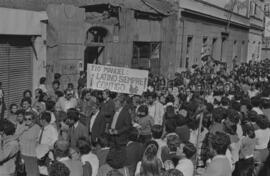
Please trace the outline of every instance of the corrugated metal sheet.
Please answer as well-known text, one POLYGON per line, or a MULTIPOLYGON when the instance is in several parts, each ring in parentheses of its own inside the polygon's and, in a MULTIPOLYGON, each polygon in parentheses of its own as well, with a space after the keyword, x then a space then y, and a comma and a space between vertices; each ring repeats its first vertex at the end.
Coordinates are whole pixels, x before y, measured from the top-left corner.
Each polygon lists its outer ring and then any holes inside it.
POLYGON ((20 9, 39 11, 45 11, 49 3, 50 4, 72 4, 79 7, 84 6, 92 5, 105 4, 110 4, 114 6, 118 6, 136 10, 145 12, 154 13, 161 13, 165 15, 167 15, 170 10, 165 8, 170 8, 168 1, 162 0, 154 0, 150 1, 148 0, 144 2, 143 1, 145 0, 7 0, 0 0, 0 7, 2 7, 20 9))

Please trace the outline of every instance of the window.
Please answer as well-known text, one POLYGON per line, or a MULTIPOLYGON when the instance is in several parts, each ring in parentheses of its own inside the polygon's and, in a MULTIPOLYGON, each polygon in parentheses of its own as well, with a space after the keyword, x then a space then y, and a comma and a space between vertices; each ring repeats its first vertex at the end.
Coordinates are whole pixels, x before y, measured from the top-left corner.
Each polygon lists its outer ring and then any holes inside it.
POLYGON ((185 67, 185 68, 189 68, 189 65, 191 58, 192 42, 193 38, 192 36, 188 36, 187 41, 186 57, 186 58, 185 62, 186 60, 185 67))
POLYGON ((208 49, 207 42, 208 38, 207 37, 203 37, 202 45, 201 54, 201 58, 204 56, 208 54, 210 54, 209 51, 209 47, 208 49))
POLYGON ((220 54, 221 52, 220 57, 220 61, 223 61, 224 57, 223 59, 224 55, 225 45, 226 37, 222 37, 221 46, 221 50, 220 54))
POLYGON ((212 40, 212 44, 211 53, 212 57, 214 58, 216 51, 217 46, 216 48, 217 38, 213 38, 212 40))
POLYGON ((266 16, 270 17, 270 4, 266 4, 264 7, 265 16, 266 16))
POLYGON ((160 42, 134 42, 133 45, 133 52, 132 65, 131 63, 132 68, 145 69, 150 70, 152 73, 157 74, 159 73, 160 69, 160 52, 161 46, 160 42))

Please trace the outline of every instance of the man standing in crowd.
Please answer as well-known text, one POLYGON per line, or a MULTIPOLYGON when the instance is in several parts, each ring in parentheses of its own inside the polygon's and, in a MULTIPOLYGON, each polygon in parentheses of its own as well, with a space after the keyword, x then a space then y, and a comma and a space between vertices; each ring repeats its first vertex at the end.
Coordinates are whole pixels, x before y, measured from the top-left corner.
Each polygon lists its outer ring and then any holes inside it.
POLYGON ((109 135, 110 133, 110 140, 112 147, 121 146, 126 146, 126 145, 128 141, 128 132, 132 126, 131 121, 131 117, 127 107, 125 104, 126 102, 125 97, 120 95, 121 96, 117 97, 114 101, 115 107, 115 112, 113 116, 112 120, 110 124, 109 135))
POLYGON ((110 97, 110 91, 106 89, 106 90, 103 91, 102 96, 104 101, 103 102, 101 105, 101 107, 100 111, 103 115, 105 118, 106 126, 106 130, 107 132, 110 127, 109 126, 109 125, 112 121, 112 118, 115 112, 115 107, 114 102, 110 97))
POLYGON ((77 106, 77 102, 76 98, 73 97, 74 92, 69 90, 66 90, 65 93, 65 97, 61 97, 56 104, 56 110, 58 111, 62 111, 67 112, 68 109, 72 108, 76 108, 77 106))
POLYGON ((0 164, 1 162, 0 169, 0 175, 3 176, 11 176, 15 174, 15 168, 16 168, 15 164, 16 156, 19 150, 19 144, 15 137, 13 136, 15 132, 15 127, 11 122, 7 120, 2 120, 0 126, 2 135, 1 138, 0 158, 0 164))
POLYGON ((79 113, 76 109, 72 108, 73 109, 69 109, 67 113, 67 122, 70 128, 69 127, 70 144, 73 149, 77 148, 76 147, 76 143, 79 138, 84 137, 87 139, 88 139, 89 135, 89 133, 86 126, 82 124, 79 120, 79 113))
POLYGON ((155 92, 151 93, 149 93, 147 97, 148 98, 148 102, 149 114, 154 120, 154 124, 157 125, 163 125, 164 108, 162 104, 161 104, 157 98, 157 96, 155 92))
POLYGON ((57 141, 55 144, 53 152, 54 154, 55 160, 65 164, 68 168, 70 172, 70 176, 83 176, 83 166, 81 162, 79 161, 73 160, 69 158, 69 143, 66 141, 57 141))

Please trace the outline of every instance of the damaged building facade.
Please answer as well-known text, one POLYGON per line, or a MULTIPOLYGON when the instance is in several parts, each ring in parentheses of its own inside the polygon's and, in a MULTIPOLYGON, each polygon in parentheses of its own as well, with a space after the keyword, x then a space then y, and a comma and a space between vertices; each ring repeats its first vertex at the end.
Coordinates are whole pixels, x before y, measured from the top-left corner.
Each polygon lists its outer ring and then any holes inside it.
MULTIPOLYGON (((153 74, 161 74, 166 77, 172 77, 179 68, 189 68, 193 65, 202 65, 201 57, 205 54, 211 55, 214 59, 227 63, 229 69, 235 64, 261 59, 262 34, 264 29, 264 17, 262 12, 263 2, 259 0, 226 0, 222 1, 210 0, 111 0, 37 0, 33 1, 21 0, 6 1, 0 0, 0 7, 17 11, 31 12, 37 14, 47 14, 34 22, 39 26, 37 33, 29 34, 25 33, 28 39, 28 49, 31 53, 31 62, 27 68, 32 70, 25 77, 29 78, 30 88, 36 89, 40 76, 46 76, 50 88, 54 73, 58 73, 62 75, 61 83, 64 89, 69 81, 76 85, 80 71, 85 70, 88 63, 104 64, 125 67, 144 69, 150 70, 153 74), (35 79, 32 78, 31 74, 35 75, 35 79), (34 42, 36 47, 32 47, 34 42)), ((3 28, 0 34, 6 35, 3 28)), ((19 36, 24 32, 13 34, 19 36)), ((18 31, 21 29, 13 27, 18 31)))

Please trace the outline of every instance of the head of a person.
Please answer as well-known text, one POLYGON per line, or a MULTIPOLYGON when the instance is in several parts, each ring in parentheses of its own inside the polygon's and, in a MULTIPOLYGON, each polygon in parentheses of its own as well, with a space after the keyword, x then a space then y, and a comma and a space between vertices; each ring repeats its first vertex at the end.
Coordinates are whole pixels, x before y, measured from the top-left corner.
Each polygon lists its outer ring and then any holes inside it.
POLYGON ((110 166, 114 169, 119 169, 123 168, 125 163, 126 157, 126 149, 122 147, 117 147, 115 148, 111 148, 108 154, 106 161, 109 165, 110 166))
POLYGON ((141 167, 141 175, 146 176, 156 176, 160 175, 161 169, 161 165, 159 160, 156 155, 158 149, 157 149, 156 145, 152 144, 148 145, 143 155, 141 167))
POLYGON ((59 73, 55 73, 54 76, 54 80, 60 80, 61 76, 61 74, 59 73))
POLYGON ((102 94, 103 99, 106 100, 110 97, 110 90, 107 89, 103 91, 102 94))
POLYGON ((25 110, 29 110, 27 109, 31 108, 32 101, 31 98, 27 97, 25 99, 24 97, 21 101, 21 107, 25 110))
POLYGON ((176 169, 170 169, 166 171, 163 175, 164 176, 184 176, 182 172, 176 169))
POLYGON ((231 143, 230 138, 227 134, 221 132, 217 132, 211 137, 210 142, 210 150, 212 150, 212 152, 216 155, 225 155, 228 148, 230 144, 231 143))
POLYGON ((74 91, 72 90, 67 89, 66 91, 65 89, 65 97, 68 101, 69 100, 73 97, 74 93, 74 91))
POLYGON ((110 171, 105 175, 108 176, 125 176, 118 170, 114 169, 110 171))
POLYGON ((217 123, 221 123, 221 121, 227 117, 227 111, 220 107, 216 108, 214 108, 213 111, 212 115, 213 121, 217 123))
POLYGON ((11 114, 15 114, 18 109, 18 105, 14 103, 10 105, 9 109, 11 114))
POLYGON ((68 157, 69 155, 69 151, 70 145, 68 141, 64 140, 59 140, 57 141, 56 141, 54 145, 53 152, 55 159, 58 160, 62 158, 68 157))
POLYGON ((243 125, 243 134, 244 136, 248 136, 248 137, 253 139, 254 137, 255 139, 255 130, 254 126, 250 123, 247 123, 243 125))
POLYGON ((67 122, 69 126, 72 126, 79 121, 79 114, 78 110, 74 108, 70 108, 69 110, 68 108, 67 115, 67 122))
POLYGON ((86 75, 87 74, 83 71, 80 71, 80 78, 84 78, 86 75))
POLYGON ((137 114, 137 116, 141 118, 147 116, 148 114, 148 107, 146 105, 142 105, 140 106, 139 106, 137 114))
POLYGON ((41 125, 44 127, 48 125, 49 123, 50 125, 51 119, 51 113, 46 111, 41 113, 41 119, 40 117, 41 123, 41 125))
POLYGON ((182 150, 183 154, 187 157, 186 158, 190 159, 195 155, 196 151, 197 151, 195 145, 188 141, 185 141, 183 144, 183 152, 182 150))
POLYGON ((74 88, 74 87, 73 83, 68 83, 67 86, 67 90, 73 90, 74 88))
POLYGON ((58 161, 54 161, 48 168, 49 176, 70 176, 70 171, 68 167, 63 163, 58 161))
POLYGON ((152 137, 155 139, 161 139, 163 132, 163 127, 160 125, 154 125, 151 127, 152 137))
POLYGON ((61 91, 58 90, 56 91, 55 92, 56 97, 57 95, 57 99, 58 99, 64 96, 64 93, 61 91))
POLYGON ((257 120, 256 118, 256 123, 260 129, 264 129, 262 130, 269 128, 270 126, 269 119, 264 115, 258 115, 257 120))
POLYGON ((124 106, 126 101, 125 102, 125 97, 123 96, 118 96, 118 97, 114 99, 115 107, 116 111, 117 110, 124 106))
POLYGON ((157 96, 155 92, 149 92, 147 96, 147 101, 149 105, 152 105, 156 100, 157 96))
POLYGON ((10 136, 14 135, 16 129, 14 124, 8 120, 3 120, 1 123, 1 129, 5 137, 6 136, 10 136))
POLYGON ((166 104, 170 103, 174 103, 175 101, 175 99, 173 95, 171 94, 169 94, 166 98, 165 102, 166 100, 166 104))
POLYGON ((40 86, 42 84, 46 84, 46 78, 45 77, 41 77, 40 80, 40 86))
POLYGON ((23 93, 23 97, 25 98, 26 97, 32 98, 32 91, 30 90, 25 90, 23 93))
POLYGON ((167 145, 170 151, 172 152, 176 152, 179 147, 181 143, 179 136, 175 134, 176 135, 169 135, 167 138, 167 145))
POLYGON ((39 101, 47 102, 49 99, 49 97, 47 93, 43 92, 42 95, 42 99, 39 101))
POLYGON ((260 107, 261 103, 261 99, 257 97, 255 97, 251 99, 251 103, 253 107, 260 107))
POLYGON ((82 99, 86 100, 87 101, 91 100, 91 96, 92 98, 91 94, 91 90, 89 89, 84 89, 82 92, 82 99))
POLYGON ((34 114, 31 112, 25 112, 24 119, 26 127, 27 126, 31 126, 35 123, 34 114))
POLYGON ((19 111, 18 109, 16 113, 17 117, 17 120, 20 124, 23 123, 24 119, 25 111, 23 109, 19 109, 19 111))
POLYGON ((76 144, 76 146, 79 151, 81 156, 83 155, 87 155, 91 150, 91 145, 89 140, 84 137, 80 137, 82 138, 79 138, 76 144))
POLYGON ((230 99, 226 97, 222 97, 221 100, 221 105, 224 107, 228 107, 230 104, 230 99))
POLYGON ((35 89, 35 98, 37 99, 41 96, 42 96, 43 91, 39 88, 35 89))
POLYGON ((46 110, 52 112, 54 111, 55 106, 55 102, 51 100, 47 100, 49 101, 46 101, 45 106, 46 106, 46 110))
POLYGON ((58 90, 60 87, 60 81, 58 80, 54 80, 52 84, 52 86, 54 90, 58 90))

